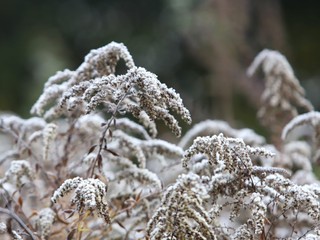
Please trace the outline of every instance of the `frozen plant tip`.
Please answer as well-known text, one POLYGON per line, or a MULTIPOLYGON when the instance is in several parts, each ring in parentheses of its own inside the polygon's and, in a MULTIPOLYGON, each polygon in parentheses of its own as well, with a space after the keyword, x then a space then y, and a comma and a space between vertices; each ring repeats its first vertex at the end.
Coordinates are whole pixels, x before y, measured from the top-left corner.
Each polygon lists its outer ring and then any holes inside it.
POLYGON ((181 133, 181 129, 171 111, 175 112, 183 118, 187 123, 191 123, 191 117, 189 112, 184 106, 179 94, 176 93, 174 89, 169 88, 158 80, 156 75, 140 67, 136 67, 126 47, 122 44, 112 42, 104 47, 93 51, 85 58, 85 62, 75 71, 66 70, 58 73, 49 79, 45 86, 43 93, 31 110, 32 113, 40 115, 44 114, 44 118, 56 118, 62 115, 77 117, 93 112, 99 106, 103 106, 105 110, 113 115, 130 113, 140 121, 148 129, 154 138, 156 131, 154 121, 158 119, 162 120, 179 137, 181 133), (127 74, 122 75, 115 75, 115 66, 120 58, 124 59, 128 68, 127 74), (48 106, 52 106, 51 108, 47 109, 48 106))
POLYGON ((245 143, 251 145, 264 145, 265 141, 264 137, 258 135, 252 130, 247 128, 238 130, 231 127, 227 122, 218 120, 206 120, 196 124, 189 130, 185 134, 181 139, 179 145, 181 147, 184 149, 190 146, 192 142, 196 137, 203 136, 218 135, 219 133, 223 133, 225 137, 242 138, 245 143))
POLYGON ((43 150, 43 160, 46 161, 48 160, 48 153, 50 148, 50 144, 54 142, 53 141, 55 138, 57 134, 57 127, 55 124, 51 123, 50 123, 46 125, 43 131, 43 145, 44 143, 43 150))
POLYGON ((107 110, 113 114, 117 113, 121 114, 130 113, 140 121, 146 128, 150 127, 150 131, 154 137, 156 133, 152 123, 157 119, 162 120, 175 134, 179 136, 181 132, 178 122, 169 110, 176 112, 188 123, 191 123, 191 117, 189 112, 184 106, 179 94, 176 93, 174 89, 169 88, 158 80, 156 75, 140 67, 132 67, 126 74, 116 76, 112 74, 111 75, 93 79, 88 81, 84 81, 74 86, 63 94, 60 104, 61 109, 66 107, 72 112, 71 104, 76 103, 85 107, 85 113, 90 113, 96 109, 99 105, 104 105, 107 110))
POLYGON ((173 186, 168 187, 162 199, 160 208, 156 212, 150 220, 147 227, 147 232, 151 239, 212 239, 216 239, 214 228, 210 225, 211 219, 210 215, 206 211, 203 205, 205 200, 208 196, 205 186, 208 180, 208 179, 204 177, 202 178, 195 174, 190 173, 187 175, 181 175, 173 186))
POLYGON ((12 161, 10 167, 6 172, 4 178, 0 179, 0 184, 2 184, 11 180, 15 181, 17 187, 20 188, 23 183, 23 177, 25 177, 31 181, 33 180, 33 171, 31 167, 29 162, 25 160, 15 160, 17 161, 12 161))
POLYGON ((56 215, 54 211, 50 208, 43 208, 39 213, 39 214, 38 218, 36 222, 37 228, 42 239, 46 239, 50 234, 51 228, 54 222, 56 215))
POLYGON ((185 168, 188 166, 188 162, 197 154, 203 154, 208 160, 210 165, 215 166, 220 165, 222 160, 226 169, 230 172, 238 172, 242 170, 252 171, 252 162, 250 156, 274 157, 274 154, 263 148, 254 148, 249 146, 245 144, 243 140, 239 138, 227 138, 222 134, 204 137, 199 137, 194 140, 193 144, 186 152, 182 160, 182 164, 185 168))
POLYGON ((273 134, 277 134, 289 120, 298 115, 297 107, 299 107, 308 111, 314 110, 312 104, 304 97, 305 93, 286 58, 279 52, 266 49, 260 52, 248 69, 248 75, 252 76, 257 70, 261 66, 265 76, 266 87, 261 97, 262 104, 258 113, 258 116, 264 125, 271 127, 273 134))
MULTIPOLYGON (((185 107, 180 96, 175 90, 160 82, 157 76, 143 68, 136 66, 128 50, 123 44, 113 42, 105 46, 91 51, 77 69, 58 72, 47 81, 42 94, 32 108, 32 113, 42 116, 26 119, 6 114, 0 115, 0 217, 0 238, 25 239, 146 239, 150 240, 215 239, 235 240, 308 239, 320 239, 320 194, 319 181, 313 168, 320 158, 320 113, 314 111, 298 116, 298 110, 311 110, 312 106, 304 97, 304 92, 285 57, 275 51, 265 50, 258 55, 249 69, 251 75, 261 66, 266 78, 266 89, 262 97, 263 106, 258 114, 277 138, 270 143, 250 129, 234 129, 225 121, 207 120, 194 125, 184 136, 178 144, 155 138, 157 134, 156 123, 163 121, 175 135, 181 136, 180 118, 186 122, 191 123, 190 113, 185 107), (117 65, 120 59, 124 60, 125 69, 117 65), (283 129, 283 141, 279 136, 283 129)), ((166 132, 161 132, 160 136, 167 138, 166 132)))
POLYGON ((93 179, 91 178, 87 179, 83 179, 79 177, 74 178, 66 180, 54 193, 51 199, 52 203, 56 203, 58 199, 66 195, 71 191, 75 189, 75 194, 71 201, 72 204, 76 204, 77 211, 81 214, 87 210, 94 211, 108 223, 110 223, 110 221, 108 209, 108 205, 105 200, 106 192, 106 185, 98 179, 93 179))
POLYGON ((99 77, 110 75, 115 73, 115 68, 120 58, 124 59, 128 68, 131 68, 135 66, 134 62, 127 48, 122 43, 111 42, 111 43, 98 49, 92 50, 85 58, 85 60, 75 71, 67 70, 57 72, 54 76, 50 77, 48 81, 45 85, 43 93, 31 109, 31 113, 39 115, 46 114, 46 117, 52 117, 62 114, 59 105, 55 105, 48 109, 46 108, 53 103, 58 103, 63 93, 71 87, 81 82, 99 77))
POLYGON ((315 111, 313 111, 303 114, 300 115, 291 120, 285 127, 282 132, 282 139, 285 140, 290 133, 300 126, 301 126, 305 125, 310 126, 314 129, 313 133, 314 133, 316 137, 320 139, 320 113, 315 111))

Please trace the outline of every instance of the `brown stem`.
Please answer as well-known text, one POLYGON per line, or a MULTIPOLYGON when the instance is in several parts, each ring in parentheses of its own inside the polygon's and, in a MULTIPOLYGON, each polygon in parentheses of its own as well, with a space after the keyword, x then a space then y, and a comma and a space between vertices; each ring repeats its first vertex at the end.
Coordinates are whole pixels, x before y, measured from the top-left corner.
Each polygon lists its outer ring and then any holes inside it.
POLYGON ((127 96, 133 86, 131 86, 128 90, 121 98, 118 102, 113 112, 111 117, 108 121, 108 123, 104 130, 103 131, 99 140, 99 148, 97 156, 94 160, 88 171, 88 177, 93 177, 94 171, 98 158, 99 155, 101 155, 101 152, 103 148, 104 142, 106 141, 105 138, 107 132, 110 128, 112 123, 115 121, 117 113, 122 102, 127 96))
POLYGON ((8 215, 18 223, 19 223, 20 226, 28 233, 32 240, 36 240, 37 239, 33 233, 27 226, 20 218, 20 217, 13 212, 7 209, 0 207, 0 213, 3 213, 8 215))

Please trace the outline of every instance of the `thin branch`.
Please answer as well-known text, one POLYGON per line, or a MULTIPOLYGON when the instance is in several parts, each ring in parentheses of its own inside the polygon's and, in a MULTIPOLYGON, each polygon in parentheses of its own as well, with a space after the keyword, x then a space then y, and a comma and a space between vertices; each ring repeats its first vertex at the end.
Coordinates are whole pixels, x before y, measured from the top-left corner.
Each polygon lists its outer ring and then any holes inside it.
POLYGON ((3 213, 8 215, 18 223, 19 223, 20 226, 28 233, 32 240, 37 240, 36 236, 33 233, 28 227, 20 218, 20 217, 13 212, 7 209, 0 207, 0 213, 3 213))

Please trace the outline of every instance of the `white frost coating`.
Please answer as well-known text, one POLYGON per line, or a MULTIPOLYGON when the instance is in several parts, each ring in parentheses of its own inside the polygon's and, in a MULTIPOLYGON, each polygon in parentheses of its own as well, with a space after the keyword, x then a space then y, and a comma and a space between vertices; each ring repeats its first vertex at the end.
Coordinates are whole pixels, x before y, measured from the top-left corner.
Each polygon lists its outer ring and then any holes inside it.
POLYGON ((292 164, 291 168, 298 169, 302 169, 306 171, 312 171, 311 150, 312 152, 311 146, 305 142, 301 141, 294 141, 288 143, 284 145, 283 149, 283 153, 292 164))
POLYGON ((146 140, 150 140, 151 138, 147 132, 144 127, 127 118, 119 118, 121 119, 117 119, 115 124, 117 129, 122 129, 126 131, 124 132, 128 132, 131 131, 140 135, 146 140))
POLYGON ((11 180, 13 180, 18 188, 22 185, 23 181, 22 182, 23 177, 25 177, 31 181, 32 181, 34 177, 33 174, 34 174, 30 164, 28 161, 24 160, 14 160, 16 161, 11 161, 11 164, 9 168, 6 172, 4 178, 0 179, 0 184, 2 184, 11 180))
POLYGON ((80 214, 81 213, 86 210, 94 211, 97 212, 98 216, 103 217, 108 224, 110 221, 107 203, 105 199, 106 193, 106 185, 98 179, 87 178, 89 179, 83 179, 79 177, 75 178, 66 180, 54 193, 51 199, 52 203, 56 203, 59 198, 63 197, 70 192, 75 189, 75 194, 71 201, 74 204, 76 204, 77 210, 80 214))
POLYGON ((184 149, 189 146, 189 145, 195 138, 199 136, 212 135, 217 135, 221 133, 228 137, 242 138, 245 143, 251 145, 261 145, 265 143, 264 137, 260 136, 250 129, 239 129, 241 130, 233 129, 226 121, 212 120, 205 120, 194 125, 181 139, 179 143, 179 146, 184 149))
POLYGON ((238 138, 227 138, 222 134, 217 135, 204 137, 200 137, 196 138, 191 147, 186 151, 182 160, 182 166, 187 167, 189 162, 193 156, 200 153, 205 155, 211 165, 215 166, 215 165, 219 164, 219 161, 223 160, 226 165, 226 168, 230 168, 229 170, 239 171, 244 167, 251 169, 252 165, 250 155, 266 157, 274 157, 274 154, 267 150, 263 148, 254 148, 249 146, 245 144, 243 140, 238 138), (239 164, 237 161, 239 157, 243 163, 239 164))
POLYGON ((92 51, 86 56, 85 61, 79 68, 72 73, 70 71, 58 72, 46 85, 43 93, 32 108, 31 112, 40 115, 44 114, 44 118, 56 118, 64 115, 68 116, 72 115, 75 118, 94 112, 98 106, 104 106, 106 111, 113 115, 129 113, 142 122, 143 125, 150 130, 152 137, 155 137, 157 133, 154 120, 161 119, 178 137, 181 133, 181 128, 172 112, 176 112, 183 120, 190 124, 191 118, 189 111, 184 106, 180 95, 173 89, 168 87, 159 81, 156 75, 143 68, 135 66, 131 56, 123 44, 118 44, 113 42, 102 48, 92 51), (127 64, 128 70, 124 75, 115 75, 115 67, 120 57, 123 58, 127 64))
POLYGON ((316 133, 319 133, 320 121, 320 113, 316 111, 313 111, 297 116, 290 121, 284 128, 282 132, 282 139, 285 140, 290 132, 291 132, 297 127, 303 125, 310 125, 314 128, 316 133))
POLYGON ((273 71, 278 74, 285 72, 287 76, 293 79, 295 79, 294 73, 292 68, 288 62, 285 56, 284 56, 280 53, 278 51, 274 51, 266 49, 262 51, 255 57, 255 58, 253 62, 248 69, 247 72, 248 75, 251 76, 255 73, 260 66, 262 66, 264 72, 267 74, 271 73, 273 71))
POLYGON ((151 239, 166 239, 172 236, 172 231, 175 225, 180 227, 176 228, 176 233, 179 237, 179 232, 187 239, 216 239, 216 236, 214 232, 214 228, 209 224, 211 222, 211 218, 202 205, 204 196, 205 199, 208 194, 207 188, 202 183, 209 180, 206 177, 202 178, 195 174, 189 172, 188 176, 183 174, 179 176, 174 185, 168 187, 163 195, 160 206, 149 221, 146 230, 151 239))
POLYGON ((50 112, 50 115, 47 114, 48 117, 54 117, 62 113, 58 106, 55 106, 51 109, 45 110, 48 105, 54 102, 58 103, 64 92, 74 85, 83 81, 112 74, 114 74, 116 65, 120 58, 124 59, 125 63, 129 69, 135 66, 134 62, 127 48, 121 43, 111 42, 111 43, 103 47, 93 50, 85 57, 85 60, 75 71, 67 70, 57 72, 54 76, 50 77, 48 81, 45 85, 43 93, 31 109, 31 113, 41 115, 46 112, 50 112))
POLYGON ((274 134, 277 134, 287 122, 298 114, 298 107, 299 107, 308 111, 312 111, 314 106, 304 97, 305 93, 298 80, 295 76, 291 67, 287 60, 283 55, 276 51, 264 50, 258 54, 258 55, 248 69, 248 75, 253 75, 258 69, 261 66, 265 76, 265 89, 261 97, 261 101, 262 103, 258 113, 258 116, 264 125, 268 126, 274 134))
POLYGON ((163 156, 168 156, 176 158, 181 158, 183 154, 183 150, 179 147, 166 141, 157 139, 143 140, 133 137, 127 134, 120 130, 115 130, 113 133, 113 139, 116 140, 119 148, 124 149, 124 148, 129 150, 128 152, 136 157, 140 168, 146 168, 146 163, 149 158, 155 154, 163 156))
POLYGON ((17 231, 13 230, 12 233, 13 240, 24 240, 24 239, 17 231))
POLYGON ((48 156, 49 150, 55 139, 57 135, 57 125, 56 125, 53 123, 48 123, 43 130, 43 160, 46 161, 48 160, 48 156))
POLYGON ((147 169, 143 169, 135 167, 131 167, 131 168, 126 169, 119 174, 118 176, 121 178, 123 178, 127 179, 131 178, 135 180, 139 180, 139 182, 144 183, 147 185, 153 185, 156 189, 154 190, 159 191, 162 189, 162 185, 161 181, 157 175, 158 174, 156 174, 152 172, 147 169))
POLYGON ((75 128, 81 133, 86 134, 84 133, 91 134, 96 134, 96 133, 101 131, 102 128, 101 125, 106 122, 105 121, 100 115, 96 114, 90 114, 82 116, 76 121, 75 128))
POLYGON ((4 222, 0 222, 0 234, 6 233, 7 229, 7 227, 5 223, 4 222))
POLYGON ((183 149, 176 145, 163 140, 157 139, 153 139, 148 141, 143 141, 141 145, 142 147, 142 148, 146 149, 146 152, 155 150, 158 153, 162 155, 172 155, 180 157, 182 157, 183 153, 183 149))
POLYGON ((53 224, 56 217, 56 213, 50 208, 45 208, 40 210, 38 217, 36 221, 36 225, 41 237, 41 238, 45 239, 46 238, 50 235, 51 228, 53 224))
POLYGON ((17 116, 9 115, 5 115, 0 118, 0 123, 2 128, 6 130, 9 129, 19 133, 19 135, 23 136, 27 131, 31 131, 31 130, 35 131, 38 130, 43 129, 46 124, 46 122, 41 118, 37 117, 33 117, 29 119, 23 119, 17 116))

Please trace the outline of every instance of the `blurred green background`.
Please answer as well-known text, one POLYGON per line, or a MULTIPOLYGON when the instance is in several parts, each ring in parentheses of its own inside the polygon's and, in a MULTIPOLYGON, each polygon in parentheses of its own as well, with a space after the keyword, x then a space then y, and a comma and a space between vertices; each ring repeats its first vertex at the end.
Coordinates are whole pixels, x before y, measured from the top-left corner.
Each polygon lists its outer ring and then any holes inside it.
POLYGON ((223 119, 238 127, 247 126, 263 132, 255 117, 259 102, 260 93, 263 89, 263 80, 258 75, 251 79, 246 76, 245 71, 257 53, 265 48, 275 49, 286 55, 316 109, 320 107, 319 89, 320 67, 320 1, 276 0, 259 1, 253 0, 154 0, 150 1, 134 0, 71 0, 57 1, 31 0, 27 1, 9 0, 1 0, 0 8, 0 110, 14 112, 24 117, 29 117, 29 110, 42 91, 43 83, 58 70, 77 68, 91 49, 100 47, 112 41, 123 42, 128 48, 138 66, 142 66, 158 75, 160 80, 180 92, 185 104, 191 111, 195 122, 208 118, 215 119, 223 119))

